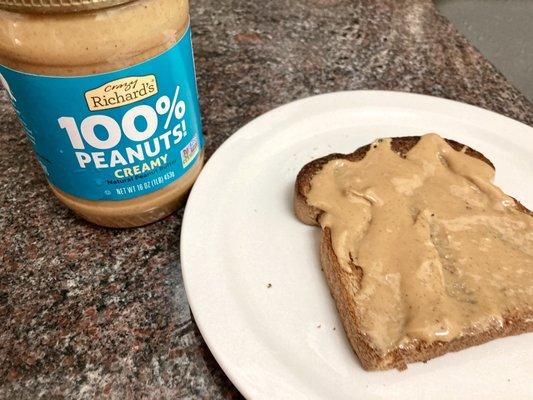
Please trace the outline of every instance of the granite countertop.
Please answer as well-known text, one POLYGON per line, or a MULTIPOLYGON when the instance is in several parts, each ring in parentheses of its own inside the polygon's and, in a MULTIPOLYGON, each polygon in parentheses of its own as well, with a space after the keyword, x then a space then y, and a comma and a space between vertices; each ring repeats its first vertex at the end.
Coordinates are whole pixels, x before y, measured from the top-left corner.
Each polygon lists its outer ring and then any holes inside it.
MULTIPOLYGON (((48 398, 188 398, 236 398, 241 397, 212 358, 191 316, 183 287, 179 259, 180 211, 162 221, 140 229, 124 230, 102 229, 84 222, 60 205, 49 190, 4 91, 0 94, 0 398, 21 399, 48 398)), ((191 6, 195 55, 208 156, 241 125, 271 108, 296 99, 319 93, 351 89, 383 89, 425 93, 475 104, 533 125, 533 106, 439 15, 430 0, 293 0, 263 1, 195 0, 191 6)))

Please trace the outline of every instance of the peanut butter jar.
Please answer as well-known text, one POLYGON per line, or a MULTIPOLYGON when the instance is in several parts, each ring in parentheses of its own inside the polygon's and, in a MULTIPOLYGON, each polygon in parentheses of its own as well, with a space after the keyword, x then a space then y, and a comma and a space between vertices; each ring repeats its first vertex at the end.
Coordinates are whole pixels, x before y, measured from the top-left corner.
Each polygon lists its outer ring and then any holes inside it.
POLYGON ((18 114, 53 192, 60 201, 86 220, 107 227, 131 227, 145 225, 167 216, 178 208, 203 166, 203 141, 192 50, 188 0, 0 0, 0 81, 6 89, 18 114))

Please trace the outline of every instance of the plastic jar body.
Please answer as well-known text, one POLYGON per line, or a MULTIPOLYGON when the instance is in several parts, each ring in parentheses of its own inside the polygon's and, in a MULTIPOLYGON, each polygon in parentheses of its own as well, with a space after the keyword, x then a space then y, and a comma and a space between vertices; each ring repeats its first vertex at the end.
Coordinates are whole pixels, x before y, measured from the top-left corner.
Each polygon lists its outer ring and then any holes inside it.
POLYGON ((192 54, 187 0, 138 0, 100 9, 71 12, 25 12, 0 10, 0 79, 9 92, 52 189, 59 200, 85 219, 103 226, 120 227, 140 226, 160 219, 177 209, 199 173, 203 162, 203 144, 192 54))

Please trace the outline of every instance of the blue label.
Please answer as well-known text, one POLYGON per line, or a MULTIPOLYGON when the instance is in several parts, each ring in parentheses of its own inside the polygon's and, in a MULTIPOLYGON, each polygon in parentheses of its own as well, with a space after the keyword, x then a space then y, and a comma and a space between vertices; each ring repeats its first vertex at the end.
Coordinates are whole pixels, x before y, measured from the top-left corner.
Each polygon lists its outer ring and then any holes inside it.
POLYGON ((197 161, 203 144, 190 32, 190 27, 181 39, 170 49, 150 60, 118 71, 88 76, 68 77, 41 76, 14 71, 0 65, 0 82, 6 86, 48 180, 59 189, 74 196, 90 200, 126 200, 156 191, 178 179, 197 161))

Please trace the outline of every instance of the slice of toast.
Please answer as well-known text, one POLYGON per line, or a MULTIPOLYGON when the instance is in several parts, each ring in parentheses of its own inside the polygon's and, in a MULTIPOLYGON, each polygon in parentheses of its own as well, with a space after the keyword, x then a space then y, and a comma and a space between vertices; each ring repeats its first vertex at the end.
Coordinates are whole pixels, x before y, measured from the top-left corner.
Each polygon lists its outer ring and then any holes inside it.
MULTIPOLYGON (((359 317, 361 311, 355 296, 361 287, 364 271, 360 265, 351 265, 351 271, 347 271, 340 264, 332 243, 331 230, 327 227, 323 227, 320 253, 321 263, 331 294, 334 299, 347 336, 364 369, 368 370, 405 369, 408 363, 425 361, 444 354, 487 342, 497 338, 533 331, 533 304, 526 304, 501 316, 503 322, 499 325, 474 334, 465 334, 448 341, 433 341, 429 343, 422 340, 417 340, 413 346, 398 346, 384 354, 378 350, 367 334, 362 330, 359 317)), ((370 143, 349 154, 332 154, 312 161, 303 167, 297 176, 295 187, 294 206, 297 217, 306 224, 320 226, 320 217, 324 211, 308 204, 308 197, 314 176, 319 173, 326 164, 333 160, 340 159, 351 161, 358 161, 363 159, 371 147, 370 143)), ((402 157, 420 141, 420 136, 392 138, 390 144, 392 150, 402 157)), ((494 169, 493 164, 482 154, 458 142, 445 139, 454 150, 461 151, 484 162, 494 169)), ((512 206, 521 212, 529 215, 533 214, 515 199, 512 206)))

